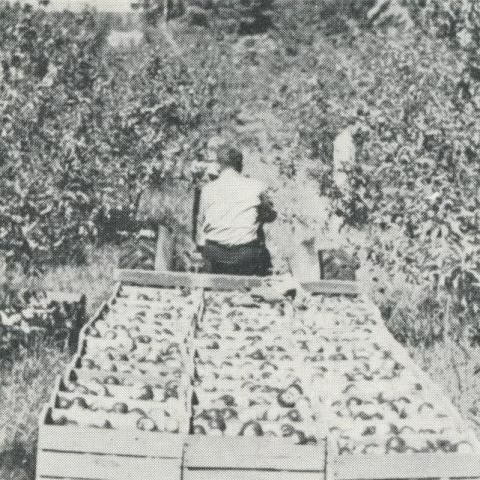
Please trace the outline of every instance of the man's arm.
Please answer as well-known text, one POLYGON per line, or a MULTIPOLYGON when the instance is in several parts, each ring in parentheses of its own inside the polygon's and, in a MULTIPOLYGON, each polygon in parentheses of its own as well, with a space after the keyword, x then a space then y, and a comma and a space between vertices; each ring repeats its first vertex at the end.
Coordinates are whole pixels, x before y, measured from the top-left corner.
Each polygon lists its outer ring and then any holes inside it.
POLYGON ((258 220, 260 224, 270 223, 276 220, 277 216, 277 212, 275 211, 273 202, 268 192, 266 190, 260 194, 260 203, 258 207, 258 220))

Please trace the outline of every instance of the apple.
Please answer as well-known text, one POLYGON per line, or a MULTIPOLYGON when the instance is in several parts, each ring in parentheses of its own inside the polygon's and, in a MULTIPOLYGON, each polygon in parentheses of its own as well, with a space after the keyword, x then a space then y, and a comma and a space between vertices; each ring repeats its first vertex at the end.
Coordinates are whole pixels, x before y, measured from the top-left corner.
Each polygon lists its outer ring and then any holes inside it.
POLYGON ((87 403, 83 397, 76 397, 72 400, 71 405, 71 407, 75 407, 84 409, 88 409, 89 407, 87 403))
POLYGON ((95 327, 90 327, 89 332, 89 334, 91 337, 98 338, 101 336, 100 331, 95 327))
POLYGON ((205 428, 201 425, 194 425, 193 430, 193 434, 196 435, 206 435, 207 433, 205 428))
POLYGON ((64 397, 59 397, 57 401, 58 408, 63 409, 69 409, 72 404, 72 402, 66 398, 64 397))
POLYGON ((105 378, 104 383, 107 385, 120 385, 120 381, 117 377, 113 376, 109 376, 105 378))
POLYGON ((135 396, 135 399, 142 400, 153 400, 154 396, 153 390, 151 386, 147 384, 145 384, 140 387, 135 396))
POLYGON ((180 425, 178 419, 175 418, 170 416, 171 417, 166 417, 165 422, 165 429, 167 432, 174 433, 178 433, 179 431, 180 425))
POLYGON ((241 436, 263 436, 263 430, 259 422, 253 421, 248 421, 242 426, 240 431, 239 434, 241 436))
POLYGON ((104 333, 104 338, 107 340, 115 340, 117 337, 117 332, 116 332, 113 330, 109 330, 104 333))
POLYGON ((143 431, 154 431, 158 428, 157 427, 155 423, 151 418, 147 417, 141 417, 137 422, 137 428, 143 431))
POLYGON ((117 413, 124 414, 128 413, 128 407, 126 403, 115 403, 112 409, 113 412, 117 413))

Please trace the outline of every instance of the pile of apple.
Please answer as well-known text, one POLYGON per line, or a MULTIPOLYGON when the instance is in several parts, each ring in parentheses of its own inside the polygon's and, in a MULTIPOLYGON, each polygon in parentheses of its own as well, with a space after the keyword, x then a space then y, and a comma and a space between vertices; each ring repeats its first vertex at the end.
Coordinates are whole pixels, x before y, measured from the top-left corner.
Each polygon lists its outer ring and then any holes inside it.
POLYGON ((68 376, 57 390, 51 421, 63 425, 221 436, 261 436, 287 439, 297 444, 313 444, 328 436, 337 448, 337 454, 375 454, 421 452, 472 452, 479 447, 447 409, 396 356, 378 316, 368 303, 359 298, 315 296, 299 303, 287 298, 260 298, 258 293, 222 292, 181 289, 163 289, 123 286, 105 310, 84 329, 81 345, 68 376))
POLYGON ((189 427, 191 395, 191 374, 193 359, 192 343, 194 326, 201 308, 202 296, 197 292, 175 289, 147 289, 123 286, 118 295, 97 318, 93 319, 84 330, 78 354, 73 363, 73 369, 57 390, 51 415, 53 424, 100 428, 129 429, 157 432, 186 433, 189 427))
POLYGON ((454 419, 431 399, 421 383, 394 355, 383 334, 384 326, 378 324, 377 317, 369 305, 361 300, 342 297, 311 297, 307 308, 293 310, 285 304, 263 302, 243 294, 212 293, 206 297, 204 314, 196 330, 195 347, 195 377, 193 411, 193 428, 195 433, 213 435, 245 435, 290 437, 297 443, 311 443, 321 437, 329 436, 337 446, 337 454, 375 454, 417 452, 472 452, 476 447, 454 419))
MULTIPOLYGON (((327 327, 318 325, 325 317, 313 324, 310 314, 296 319, 292 327, 292 338, 300 341, 302 345, 305 384, 310 386, 310 392, 314 413, 322 433, 335 441, 338 454, 367 454, 456 452, 471 453, 476 447, 471 438, 443 407, 438 407, 436 402, 430 398, 420 380, 398 360, 382 334, 382 329, 375 325, 369 333, 365 331, 342 329, 343 333, 338 330, 338 326, 331 318, 327 327)), ((364 325, 356 320, 354 325, 364 325)))
POLYGON ((205 300, 205 312, 197 328, 195 342, 195 376, 193 406, 193 434, 237 436, 266 436, 287 438, 299 444, 317 443, 317 427, 310 400, 305 393, 305 388, 299 375, 298 350, 284 333, 290 318, 282 305, 253 301, 249 295, 211 293, 205 300))

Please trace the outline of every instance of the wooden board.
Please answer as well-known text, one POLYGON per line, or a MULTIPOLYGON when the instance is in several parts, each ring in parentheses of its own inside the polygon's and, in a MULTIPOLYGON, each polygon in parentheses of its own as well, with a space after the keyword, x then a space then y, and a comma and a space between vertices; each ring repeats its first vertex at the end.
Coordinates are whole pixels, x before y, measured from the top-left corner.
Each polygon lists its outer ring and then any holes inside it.
POLYGON ((217 469, 213 470, 207 469, 199 469, 195 470, 187 469, 183 473, 183 480, 324 480, 325 477, 323 473, 313 472, 297 472, 287 471, 265 470, 253 470, 217 469))
POLYGON ((415 454, 367 455, 344 455, 336 458, 333 467, 333 478, 344 480, 375 480, 398 479, 421 479, 444 478, 480 478, 480 455, 474 455, 450 453, 440 454, 415 454))
POLYGON ((110 377, 114 377, 121 382, 128 381, 127 385, 132 385, 139 384, 164 385, 167 381, 175 379, 181 379, 181 376, 156 376, 140 374, 129 374, 114 372, 108 372, 100 370, 90 369, 81 369, 74 368, 67 370, 64 378, 67 382, 72 381, 80 383, 87 381, 98 381, 105 384, 105 380, 110 377))
POLYGON ((214 437, 192 436, 187 439, 184 467, 188 469, 209 469, 266 470, 319 473, 325 471, 326 446, 325 442, 315 445, 298 446, 288 440, 245 437, 214 437))
MULTIPOLYGON (((181 272, 157 272, 137 270, 116 270, 116 280, 123 283, 144 286, 202 288, 222 291, 223 290, 242 290, 261 287, 269 282, 275 282, 275 277, 256 277, 206 274, 196 274, 181 272)), ((316 282, 310 282, 302 284, 303 288, 314 294, 349 295, 357 296, 360 292, 357 282, 349 281, 324 280, 316 282)))
POLYGON ((88 428, 47 425, 50 405, 45 411, 40 424, 36 476, 37 480, 56 479, 109 480, 129 480, 133 478, 144 480, 158 480, 160 471, 163 480, 180 480, 181 475, 184 439, 180 435, 88 428))

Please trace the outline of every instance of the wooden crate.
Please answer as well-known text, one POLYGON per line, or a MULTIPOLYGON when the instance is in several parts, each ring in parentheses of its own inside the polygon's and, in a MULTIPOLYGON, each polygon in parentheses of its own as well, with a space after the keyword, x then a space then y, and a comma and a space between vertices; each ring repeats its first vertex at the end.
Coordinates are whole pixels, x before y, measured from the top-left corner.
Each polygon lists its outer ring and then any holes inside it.
MULTIPOLYGON (((453 453, 411 453, 380 455, 352 455, 330 456, 330 464, 328 469, 331 478, 341 480, 379 480, 428 479, 468 479, 480 478, 480 442, 473 431, 448 399, 448 395, 412 360, 402 345, 397 342, 385 327, 382 331, 383 340, 382 344, 393 352, 395 359, 399 361, 416 376, 425 388, 424 392, 427 400, 441 407, 452 419, 457 427, 465 431, 467 439, 475 449, 475 453, 471 454, 453 453)), ((377 322, 383 322, 380 311, 372 303, 371 307, 375 313, 377 322)))
POLYGON ((183 480, 325 480, 326 456, 326 441, 314 446, 301 446, 295 445, 285 440, 245 437, 196 437, 192 436, 186 439, 183 469, 183 480))
POLYGON ((346 455, 335 458, 331 467, 332 478, 342 480, 364 480, 437 479, 453 479, 480 478, 480 455, 450 453, 440 454, 416 453, 412 454, 368 455, 346 455))
POLYGON ((40 422, 37 459, 36 480, 129 480, 133 479, 144 480, 177 480, 181 478, 184 443, 182 436, 178 435, 90 428, 51 425, 50 417, 52 405, 48 405, 44 411, 40 422))
MULTIPOLYGON (((53 403, 47 405, 40 421, 38 451, 37 480, 126 480, 132 478, 139 480, 168 480, 173 479, 196 480, 309 480, 317 479, 360 480, 426 479, 437 478, 480 478, 480 447, 478 441, 443 393, 414 363, 403 349, 382 326, 378 332, 382 338, 382 345, 391 349, 397 359, 416 375, 428 389, 434 402, 441 405, 461 428, 465 430, 478 452, 474 454, 439 454, 335 455, 327 439, 316 446, 297 446, 283 439, 228 437, 207 437, 63 426, 52 425, 51 418, 53 403)), ((275 280, 256 277, 234 277, 223 275, 171 273, 140 271, 118 271, 117 276, 119 283, 112 298, 116 296, 121 284, 165 288, 186 286, 192 288, 220 290, 242 290, 259 287, 275 280)), ((310 292, 317 294, 357 296, 361 294, 355 282, 326 280, 302 285, 310 292)), ((78 379, 106 376, 110 373, 81 368, 81 359, 77 356, 66 374, 78 379)), ((108 301, 91 320, 97 319, 108 305, 108 301)), ((125 374, 125 379, 136 381, 135 375, 125 374)), ((380 327, 382 322, 377 308, 376 313, 380 327)), ((138 379, 145 380, 148 376, 141 375, 138 379)))

